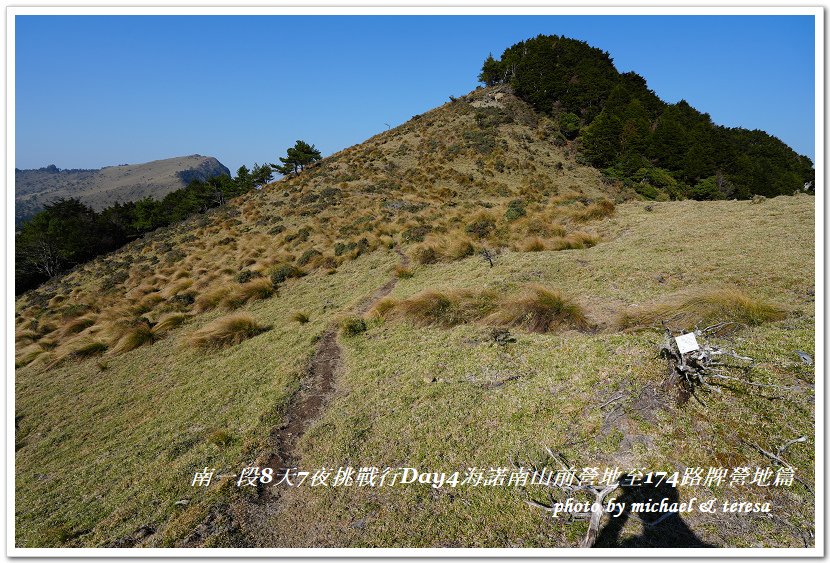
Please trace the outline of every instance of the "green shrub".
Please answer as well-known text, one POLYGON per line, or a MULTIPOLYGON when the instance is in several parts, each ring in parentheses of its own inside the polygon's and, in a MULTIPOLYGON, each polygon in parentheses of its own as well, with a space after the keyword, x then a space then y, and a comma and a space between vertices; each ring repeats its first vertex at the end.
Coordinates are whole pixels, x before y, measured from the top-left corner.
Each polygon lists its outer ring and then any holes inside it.
POLYGON ((236 277, 236 281, 241 284, 243 284, 257 277, 261 277, 262 273, 252 271, 247 269, 240 271, 236 277))
POLYGON ((467 226, 466 231, 468 233, 476 236, 479 238, 486 238, 496 227, 495 221, 489 218, 480 218, 467 226))
POLYGON ((559 129, 562 135, 567 139, 573 140, 578 136, 580 129, 580 120, 578 116, 573 113, 568 112, 559 116, 559 129))
POLYGON ((233 440, 231 434, 224 430, 217 430, 208 435, 208 442, 218 447, 223 447, 231 444, 233 440))
POLYGON ((645 183, 638 183, 634 185, 635 191, 640 195, 648 199, 653 200, 657 199, 660 195, 660 191, 652 185, 645 183))
POLYGON ((505 219, 508 221, 513 221, 521 217, 526 215, 525 202, 521 199, 515 199, 509 202, 507 209, 505 213, 505 219))
POLYGON ((289 264, 282 264, 274 267, 268 272, 272 283, 275 287, 290 278, 297 278, 301 277, 305 274, 301 269, 289 264))
POLYGON ((403 241, 408 243, 419 242, 423 242, 426 236, 431 231, 430 227, 423 225, 419 225, 407 229, 402 232, 401 235, 403 241))
POLYGON ((315 249, 309 249, 303 253, 297 261, 298 265, 303 266, 309 263, 313 259, 318 256, 322 256, 322 253, 315 249))
POLYGON ((340 323, 341 334, 348 336, 355 336, 366 331, 367 327, 365 322, 361 317, 355 316, 350 316, 341 320, 340 323))

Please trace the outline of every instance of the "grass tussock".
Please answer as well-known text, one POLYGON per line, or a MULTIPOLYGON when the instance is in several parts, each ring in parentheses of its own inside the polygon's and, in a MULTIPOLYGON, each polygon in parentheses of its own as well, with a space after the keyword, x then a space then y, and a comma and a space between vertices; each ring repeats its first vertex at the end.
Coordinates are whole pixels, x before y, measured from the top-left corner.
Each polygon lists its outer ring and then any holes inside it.
POLYGON ((208 436, 207 441, 211 444, 220 448, 225 447, 229 445, 233 442, 233 438, 231 434, 224 430, 215 430, 208 436))
POLYGON ((492 311, 495 306, 497 299, 495 292, 485 291, 455 290, 447 291, 427 290, 401 301, 396 301, 390 298, 383 299, 372 309, 372 315, 382 318, 405 318, 419 326, 431 326, 450 327, 469 322, 473 322, 480 319, 492 311))
POLYGON ((21 367, 29 364, 43 354, 45 350, 40 345, 35 343, 36 344, 31 344, 20 349, 17 355, 15 365, 17 367, 21 367))
POLYGON ((481 322, 487 325, 520 327, 533 332, 547 332, 560 329, 573 329, 584 330, 590 327, 581 306, 558 292, 538 285, 527 286, 521 293, 500 297, 497 292, 489 290, 453 290, 449 291, 427 290, 403 300, 386 298, 378 302, 369 314, 374 317, 385 319, 405 319, 418 326, 434 326, 447 328, 466 323, 481 322))
POLYGON ((291 317, 292 320, 301 324, 305 324, 309 322, 310 318, 307 313, 300 311, 296 311, 291 317))
POLYGON ((151 331, 154 336, 160 336, 182 325, 189 317, 189 315, 182 313, 170 313, 161 317, 156 324, 152 327, 151 331))
POLYGON ((212 322, 191 334, 188 340, 189 344, 201 349, 216 349, 235 345, 264 332, 270 329, 270 326, 262 324, 251 315, 247 313, 235 313, 216 320, 212 322))
POLYGON ((390 297, 384 297, 375 304, 373 308, 369 311, 368 316, 374 318, 384 319, 389 317, 399 302, 398 300, 390 297))
POLYGON ((185 279, 181 279, 178 281, 167 286, 161 293, 161 297, 168 299, 190 288, 194 284, 193 280, 187 278, 185 279))
POLYGON ((195 302, 197 312, 205 312, 214 309, 219 306, 229 293, 230 289, 225 286, 220 286, 206 292, 198 297, 195 302))
POLYGON ((164 301, 164 297, 158 293, 151 293, 146 295, 137 302, 133 309, 136 314, 140 314, 151 311, 155 306, 164 301))
POLYGON ((151 343, 155 340, 156 336, 153 332, 150 324, 142 319, 126 329, 121 337, 117 339, 115 344, 110 351, 110 355, 118 355, 135 349, 146 344, 151 343))
POLYGON ((85 316, 73 319, 66 323, 60 330, 59 338, 65 338, 79 333, 95 324, 95 317, 90 315, 85 315, 85 316))
POLYGON ((593 247, 600 241, 600 236, 593 234, 579 231, 570 234, 564 237, 558 237, 550 241, 548 245, 548 249, 557 251, 573 249, 581 249, 593 247))
POLYGON ((674 297, 669 300, 631 309, 621 314, 615 324, 622 329, 658 327, 664 322, 673 327, 689 330, 700 324, 709 325, 721 322, 733 322, 752 326, 785 318, 787 313, 784 308, 776 304, 750 296, 736 288, 719 288, 717 289, 704 289, 674 297))
POLYGON ((515 247, 518 251, 523 252, 558 251, 564 250, 589 248, 594 246, 600 241, 600 237, 596 235, 579 231, 570 234, 566 236, 558 236, 551 239, 546 239, 536 236, 529 237, 517 243, 515 247))
POLYGON ((269 269, 267 273, 272 283, 275 287, 289 279, 302 277, 305 273, 304 271, 290 264, 278 264, 269 269))
POLYGON ((51 369, 69 360, 77 359, 80 360, 99 355, 107 351, 107 344, 99 340, 91 339, 82 337, 68 342, 57 347, 52 354, 51 361, 46 367, 51 369))
POLYGON ((397 264, 394 268, 394 272, 395 276, 399 279, 407 279, 412 277, 413 273, 411 269, 400 264, 397 264))
POLYGON ((522 252, 535 252, 544 251, 548 249, 548 247, 544 240, 538 237, 532 237, 519 244, 518 249, 522 252))
POLYGON ((602 200, 591 204, 584 209, 573 214, 572 219, 578 222, 585 222, 605 218, 613 215, 615 211, 615 205, 612 201, 606 200, 602 200))
POLYGON ((410 256, 415 263, 422 265, 427 265, 439 262, 448 262, 461 260, 475 254, 476 248, 471 239, 465 235, 458 233, 441 237, 432 237, 423 243, 418 244, 413 247, 410 252, 410 256))
POLYGON ((19 345, 24 345, 32 343, 37 340, 39 336, 37 332, 30 330, 18 330, 15 335, 15 342, 19 345))
POLYGON ((440 252, 434 245, 423 243, 425 244, 420 244, 414 247, 411 252, 411 257, 414 262, 421 265, 427 265, 436 263, 440 258, 440 252))
POLYGON ((505 326, 520 327, 531 332, 543 333, 561 329, 570 329, 585 330, 590 328, 583 309, 578 303, 562 295, 559 291, 546 288, 540 285, 530 285, 523 292, 516 296, 508 296, 500 302, 499 307, 484 321, 490 324, 505 326))
POLYGON ((270 279, 266 278, 257 278, 241 285, 229 293, 224 299, 222 304, 229 309, 234 309, 250 301, 266 299, 272 296, 274 292, 274 287, 270 279))
POLYGON ((460 260, 475 254, 475 247, 472 242, 472 241, 466 238, 459 238, 461 239, 456 239, 447 246, 446 255, 450 260, 460 260))

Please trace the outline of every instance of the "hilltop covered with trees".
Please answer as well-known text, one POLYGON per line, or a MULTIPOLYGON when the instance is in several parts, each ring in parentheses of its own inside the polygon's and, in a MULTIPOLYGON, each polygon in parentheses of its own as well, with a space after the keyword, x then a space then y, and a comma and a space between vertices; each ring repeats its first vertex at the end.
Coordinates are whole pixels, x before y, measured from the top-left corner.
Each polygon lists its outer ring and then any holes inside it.
POLYGON ((517 95, 537 110, 558 119, 562 143, 574 139, 587 162, 603 170, 606 175, 634 188, 640 194, 651 199, 744 199, 757 195, 772 196, 792 193, 814 183, 814 167, 809 158, 799 155, 780 140, 762 131, 723 127, 713 123, 709 115, 698 111, 683 100, 675 104, 665 103, 648 87, 644 78, 633 72, 618 73, 608 53, 580 41, 563 37, 541 35, 508 47, 497 61, 491 54, 484 63, 478 80, 488 85, 509 84, 517 95))

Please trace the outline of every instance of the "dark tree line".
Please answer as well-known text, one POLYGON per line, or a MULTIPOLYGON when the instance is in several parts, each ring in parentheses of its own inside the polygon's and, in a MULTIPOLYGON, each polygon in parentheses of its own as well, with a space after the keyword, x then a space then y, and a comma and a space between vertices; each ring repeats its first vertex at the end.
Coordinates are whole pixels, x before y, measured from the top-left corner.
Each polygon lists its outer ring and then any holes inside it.
POLYGON ((19 294, 70 268, 115 249, 147 232, 181 221, 193 215, 224 204, 229 199, 245 193, 271 181, 274 173, 269 165, 255 165, 251 171, 245 166, 240 167, 235 179, 225 175, 213 177, 205 181, 193 180, 184 188, 172 192, 158 200, 149 197, 135 202, 119 203, 97 212, 75 199, 62 199, 46 205, 43 210, 23 224, 15 239, 15 292, 19 294))
POLYGON ((698 111, 684 101, 669 105, 658 98, 642 77, 632 72, 622 74, 617 71, 609 54, 580 41, 562 37, 541 35, 509 47, 498 61, 491 54, 484 62, 478 79, 488 85, 510 83, 516 94, 538 110, 557 119, 563 139, 576 140, 583 156, 591 164, 650 198, 688 198, 701 199, 748 198, 755 194, 770 196, 792 193, 814 182, 814 167, 809 158, 799 155, 780 140, 762 131, 723 127, 713 123, 709 115, 698 111))

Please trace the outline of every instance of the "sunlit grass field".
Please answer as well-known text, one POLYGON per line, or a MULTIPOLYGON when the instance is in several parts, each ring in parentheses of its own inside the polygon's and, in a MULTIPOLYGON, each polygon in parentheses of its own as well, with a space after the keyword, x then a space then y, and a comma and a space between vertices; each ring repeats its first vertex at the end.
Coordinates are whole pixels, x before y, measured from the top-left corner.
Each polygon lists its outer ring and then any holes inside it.
MULTIPOLYGON (((218 507, 228 515, 244 504, 232 527, 217 524, 205 546, 574 546, 584 534, 586 524, 554 521, 525 503, 525 492, 506 488, 437 490, 425 485, 391 489, 287 489, 272 505, 258 505, 232 485, 232 475, 259 459, 305 377, 321 336, 347 316, 355 330, 337 337, 344 362, 323 413, 299 440, 295 454, 300 468, 409 466, 448 472, 475 466, 506 466, 554 447, 578 464, 682 471, 685 466, 770 465, 753 444, 772 451, 799 435, 810 438, 785 452, 806 484, 813 484, 814 368, 798 359, 796 349, 814 356, 815 200, 805 195, 753 201, 647 201, 579 162, 576 148, 551 142, 555 125, 508 94, 495 103, 491 89, 482 89, 326 159, 295 178, 279 181, 206 214, 146 236, 17 298, 15 310, 15 534, 18 547, 180 546, 218 507), (733 375, 787 389, 753 387, 732 382, 680 405, 673 389, 663 389, 666 365, 657 355, 662 319, 676 332, 717 320, 743 323, 720 343, 756 360, 752 371, 733 375), (359 304, 392 279, 398 280, 390 295, 363 314, 367 331, 354 316, 359 304), (191 487, 194 472, 205 467, 217 469, 216 481, 208 488, 191 487), (515 338, 496 342, 494 326, 515 338)), ((742 500, 770 500, 776 508, 774 516, 684 515, 685 523, 708 545, 800 547, 811 541, 815 495, 799 483, 788 489, 745 489, 742 500)), ((681 497, 732 496, 732 490, 681 489, 681 497)), ((632 519, 622 537, 641 535, 641 525, 632 519)))
MULTIPOLYGON (((790 450, 788 458, 805 481, 813 483, 814 373, 795 356, 795 349, 814 353, 812 199, 781 197, 758 206, 745 202, 659 204, 649 213, 642 204, 626 204, 606 227, 610 241, 590 249, 544 253, 506 253, 491 267, 477 256, 449 265, 415 269, 413 277, 400 282, 392 294, 401 299, 428 288, 496 288, 504 291, 531 282, 559 288, 583 304, 591 317, 605 326, 595 334, 573 331, 545 335, 515 330, 516 343, 495 346, 485 325, 467 324, 449 328, 417 328, 405 321, 375 321, 364 336, 342 340, 348 354, 343 386, 323 418, 302 440, 303 469, 344 466, 408 466, 447 473, 472 467, 510 466, 510 460, 538 457, 546 446, 562 451, 577 464, 680 471, 689 466, 766 466, 772 463, 746 444, 755 442, 770 450, 801 434, 810 437, 809 443, 790 450), (729 342, 736 350, 757 360, 751 380, 794 387, 787 391, 754 388, 736 383, 722 387, 723 394, 701 392, 705 406, 692 399, 681 407, 660 385, 665 377, 665 362, 657 357, 659 330, 621 332, 612 326, 615 313, 697 287, 735 287, 787 307, 786 319, 740 330, 729 342), (766 227, 765 237, 755 236, 759 223, 766 227), (619 394, 624 397, 611 405, 602 405, 619 394)), ((289 491, 286 507, 271 521, 273 540, 286 545, 333 546, 575 546, 588 524, 555 522, 524 503, 524 493, 513 488, 464 488, 435 490, 424 484, 395 488, 302 488, 289 491)), ((699 537, 712 544, 734 546, 800 546, 799 533, 777 520, 754 515, 684 515, 699 537)), ((771 501, 777 518, 808 529, 812 525, 813 495, 797 484, 791 489, 743 489, 740 500, 771 501)), ((737 496, 729 487, 714 488, 681 488, 681 499, 737 496)), ((640 534, 642 526, 632 521, 622 537, 640 534)))

